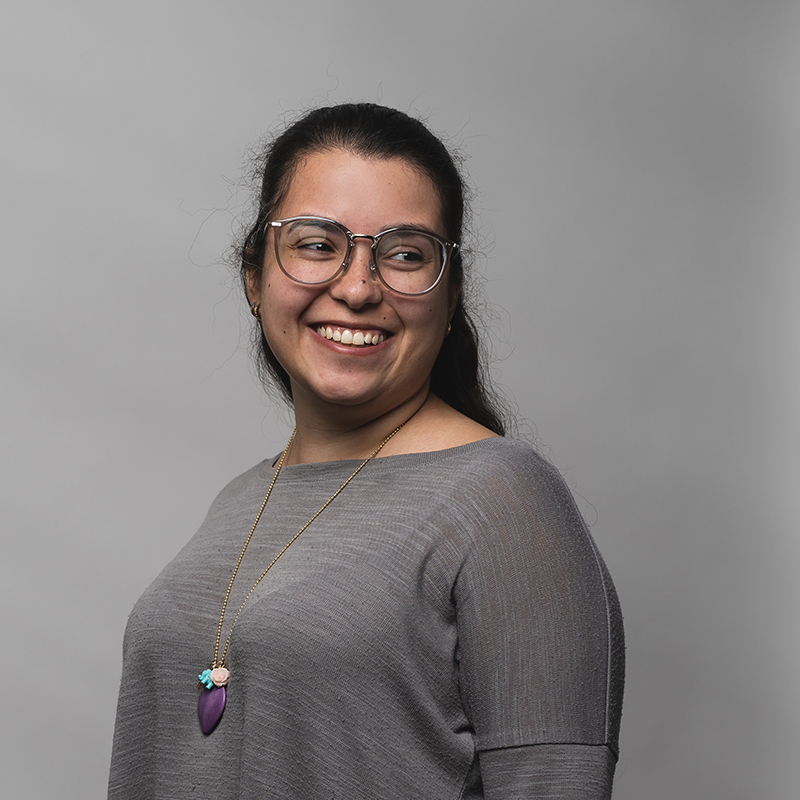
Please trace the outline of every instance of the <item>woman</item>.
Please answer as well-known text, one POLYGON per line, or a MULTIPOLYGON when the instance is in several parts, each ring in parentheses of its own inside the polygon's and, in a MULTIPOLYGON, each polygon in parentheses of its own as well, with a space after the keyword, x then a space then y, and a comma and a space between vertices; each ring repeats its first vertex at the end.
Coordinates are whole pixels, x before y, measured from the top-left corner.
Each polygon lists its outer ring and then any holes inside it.
POLYGON ((423 124, 391 109, 360 103, 312 110, 277 138, 266 154, 258 216, 242 247, 242 275, 258 331, 264 370, 278 382, 294 409, 296 430, 282 455, 256 466, 223 489, 198 533, 136 603, 128 624, 109 793, 110 798, 431 798, 601 798, 610 796, 620 717, 623 668, 622 623, 613 584, 559 474, 526 445, 503 437, 503 424, 481 382, 476 337, 462 300, 461 230, 464 208, 462 181, 445 147, 423 124))

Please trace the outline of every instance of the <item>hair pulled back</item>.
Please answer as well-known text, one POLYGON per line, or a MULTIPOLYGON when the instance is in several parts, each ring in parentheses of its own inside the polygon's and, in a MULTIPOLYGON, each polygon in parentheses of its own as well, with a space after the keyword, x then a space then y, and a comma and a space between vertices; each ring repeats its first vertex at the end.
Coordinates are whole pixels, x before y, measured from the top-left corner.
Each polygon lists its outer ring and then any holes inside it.
MULTIPOLYGON (((441 140, 420 121, 394 109, 370 103, 331 105, 309 111, 268 144, 260 160, 261 185, 257 216, 241 246, 241 275, 246 291, 248 275, 257 278, 264 265, 267 236, 266 223, 286 196, 294 173, 303 158, 315 153, 340 149, 365 157, 378 159, 399 158, 414 166, 431 180, 439 194, 446 237, 452 241, 462 242, 465 208, 465 185, 453 158, 441 140)), ((464 278, 463 254, 458 249, 450 256, 448 285, 460 294, 451 323, 451 333, 444 341, 431 373, 431 390, 455 409, 499 434, 506 433, 501 410, 493 394, 486 386, 477 332, 465 306, 461 290, 464 278)), ((259 324, 256 330, 257 362, 262 379, 274 381, 290 403, 292 398, 289 376, 273 353, 259 324)))

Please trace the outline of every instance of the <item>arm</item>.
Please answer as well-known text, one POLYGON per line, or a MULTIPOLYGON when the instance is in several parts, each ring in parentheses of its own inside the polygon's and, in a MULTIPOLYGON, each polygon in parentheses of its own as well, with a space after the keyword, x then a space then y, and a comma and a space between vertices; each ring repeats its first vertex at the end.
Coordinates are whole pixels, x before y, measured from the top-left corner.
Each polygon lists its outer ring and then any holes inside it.
POLYGON ((532 798, 594 800, 609 797, 617 754, 624 667, 624 648, 621 613, 613 584, 567 488, 554 468, 530 452, 523 463, 492 468, 483 485, 462 510, 464 525, 471 524, 473 543, 454 590, 458 624, 460 683, 463 701, 474 728, 486 799, 532 798))

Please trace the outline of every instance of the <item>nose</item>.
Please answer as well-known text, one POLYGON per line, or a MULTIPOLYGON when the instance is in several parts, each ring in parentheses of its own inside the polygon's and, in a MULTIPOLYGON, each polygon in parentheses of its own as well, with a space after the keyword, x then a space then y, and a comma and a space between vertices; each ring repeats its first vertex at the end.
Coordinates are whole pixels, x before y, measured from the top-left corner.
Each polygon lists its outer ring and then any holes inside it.
POLYGON ((332 296, 345 302, 352 308, 358 308, 368 304, 377 303, 382 299, 382 287, 372 260, 373 256, 370 237, 364 237, 355 236, 349 259, 344 270, 340 274, 332 283, 329 290, 332 296))

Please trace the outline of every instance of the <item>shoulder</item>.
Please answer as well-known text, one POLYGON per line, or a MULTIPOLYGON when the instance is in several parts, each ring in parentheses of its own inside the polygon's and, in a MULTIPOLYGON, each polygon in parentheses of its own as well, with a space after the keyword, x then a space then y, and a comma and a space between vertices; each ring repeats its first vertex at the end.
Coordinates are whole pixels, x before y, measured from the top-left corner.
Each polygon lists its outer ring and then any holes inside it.
POLYGON ((588 563, 594 560, 594 548, 590 535, 573 496, 558 470, 528 443, 510 439, 497 438, 466 448, 463 455, 455 459, 448 475, 449 493, 448 516, 470 543, 470 550, 476 554, 497 550, 517 549, 543 562, 547 560, 547 552, 553 554, 582 551, 588 563))
POLYGON ((528 442, 502 437, 495 437, 482 440, 466 446, 443 452, 443 462, 450 462, 450 470, 459 477, 461 484, 482 491, 493 491, 500 486, 532 491, 540 490, 547 491, 568 492, 559 471, 528 442))
POLYGON ((382 482, 380 492, 390 492, 405 507, 405 495, 412 496, 419 512, 425 508, 439 530, 459 539, 469 548, 479 541, 511 535, 516 539, 535 536, 545 530, 579 535, 586 529, 570 492, 557 469, 544 458, 527 442, 501 437, 493 437, 453 448, 433 452, 403 455, 385 459, 374 470, 375 479, 382 482))
POLYGON ((251 496, 263 496, 266 487, 274 472, 271 467, 271 458, 257 464, 229 481, 216 496, 211 505, 209 515, 223 513, 227 510, 239 507, 251 496))
POLYGON ((483 502, 494 503, 510 495, 519 502, 534 496, 553 494, 569 497, 569 493, 559 472, 527 442, 503 437, 491 437, 448 448, 426 450, 376 459, 369 472, 384 481, 390 481, 395 491, 418 490, 432 501, 445 505, 463 502, 468 505, 483 502))

